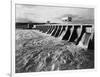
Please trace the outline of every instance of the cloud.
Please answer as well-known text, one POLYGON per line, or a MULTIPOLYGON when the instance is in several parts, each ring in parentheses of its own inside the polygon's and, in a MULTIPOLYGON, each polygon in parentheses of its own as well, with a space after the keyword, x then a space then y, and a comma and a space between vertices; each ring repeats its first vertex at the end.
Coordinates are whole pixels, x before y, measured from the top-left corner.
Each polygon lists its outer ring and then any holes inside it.
POLYGON ((69 16, 71 16, 73 20, 73 22, 78 22, 78 21, 82 22, 83 20, 83 22, 87 20, 90 24, 91 20, 94 20, 94 10, 91 8, 74 8, 70 7, 72 8, 66 7, 67 8, 63 7, 55 7, 45 6, 31 5, 16 5, 16 21, 18 21, 23 22, 21 21, 28 22, 28 21, 35 22, 44 22, 49 21, 57 23, 63 23, 61 19, 61 18, 69 16))

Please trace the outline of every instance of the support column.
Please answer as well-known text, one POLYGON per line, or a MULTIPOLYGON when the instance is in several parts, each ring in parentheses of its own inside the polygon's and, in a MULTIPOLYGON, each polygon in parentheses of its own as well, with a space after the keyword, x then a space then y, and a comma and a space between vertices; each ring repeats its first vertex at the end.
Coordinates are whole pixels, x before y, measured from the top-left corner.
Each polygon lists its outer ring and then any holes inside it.
POLYGON ((74 30, 74 25, 72 25, 72 28, 70 30, 70 35, 68 39, 68 41, 70 41, 72 34, 74 30))
POLYGON ((86 31, 82 37, 82 38, 79 43, 78 46, 83 47, 81 48, 87 49, 89 44, 89 42, 91 38, 92 32, 92 28, 90 27, 89 29, 87 26, 86 31))
POLYGON ((58 27, 58 26, 55 25, 55 28, 51 35, 54 36, 58 27))
POLYGON ((57 24, 57 29, 54 35, 56 38, 57 36, 56 35, 58 31, 59 27, 57 24))
POLYGON ((53 28, 54 27, 50 26, 50 29, 47 34, 50 34, 53 28))
POLYGON ((68 25, 68 28, 63 38, 61 39, 69 41, 68 40, 69 38, 71 33, 70 30, 72 26, 70 25, 68 25))
POLYGON ((60 37, 60 36, 65 29, 66 27, 67 26, 63 25, 59 34, 58 37, 60 37))
POLYGON ((50 28, 49 28, 46 33, 47 34, 49 32, 50 28))
POLYGON ((65 30, 63 30, 61 34, 58 38, 59 40, 63 40, 63 38, 65 35, 68 29, 68 25, 67 27, 66 25, 65 30))
POLYGON ((77 30, 77 35, 78 35, 76 39, 75 38, 75 42, 77 42, 82 32, 82 25, 80 25, 80 26, 77 30))
POLYGON ((59 25, 57 31, 55 35, 55 37, 58 37, 61 30, 61 25, 59 25))
POLYGON ((53 25, 54 27, 50 35, 52 36, 52 35, 56 28, 57 27, 53 25))

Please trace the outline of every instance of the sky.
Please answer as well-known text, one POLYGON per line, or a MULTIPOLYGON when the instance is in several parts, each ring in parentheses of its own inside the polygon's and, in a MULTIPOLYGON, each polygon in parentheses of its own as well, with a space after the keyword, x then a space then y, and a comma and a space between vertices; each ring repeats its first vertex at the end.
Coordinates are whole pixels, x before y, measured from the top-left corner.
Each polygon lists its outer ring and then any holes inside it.
POLYGON ((76 23, 81 24, 79 23, 88 24, 93 24, 94 22, 93 23, 94 19, 94 9, 92 8, 84 8, 68 7, 51 6, 35 5, 29 5, 17 4, 16 7, 16 22, 23 22, 21 23, 27 22, 40 23, 44 23, 48 21, 50 21, 52 23, 64 23, 62 20, 62 19, 67 17, 70 16, 72 17, 72 23, 76 23))

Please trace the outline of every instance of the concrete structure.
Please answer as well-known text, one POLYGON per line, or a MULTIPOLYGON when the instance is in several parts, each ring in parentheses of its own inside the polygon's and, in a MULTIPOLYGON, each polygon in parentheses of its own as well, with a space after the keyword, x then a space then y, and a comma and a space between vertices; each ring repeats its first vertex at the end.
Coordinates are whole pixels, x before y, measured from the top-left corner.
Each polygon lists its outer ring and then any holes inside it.
MULTIPOLYGON (((37 29, 44 28, 47 26, 49 27, 45 30, 47 31, 42 31, 42 32, 47 34, 51 36, 55 36, 54 37, 59 39, 60 40, 65 40, 69 42, 73 42, 78 46, 83 48, 86 49, 88 48, 88 45, 91 38, 92 40, 93 36, 93 32, 94 34, 93 29, 93 25, 91 24, 46 24, 42 25, 36 25, 35 28, 37 29)), ((41 31, 43 29, 39 30, 41 31)))

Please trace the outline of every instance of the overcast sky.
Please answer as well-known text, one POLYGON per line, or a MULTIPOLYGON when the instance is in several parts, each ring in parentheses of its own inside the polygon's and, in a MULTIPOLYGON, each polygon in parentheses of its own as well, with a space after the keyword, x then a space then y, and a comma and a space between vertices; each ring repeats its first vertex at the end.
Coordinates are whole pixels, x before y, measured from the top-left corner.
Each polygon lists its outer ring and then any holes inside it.
POLYGON ((60 7, 46 6, 31 5, 16 5, 16 22, 30 22, 37 23, 35 22, 39 23, 37 22, 41 23, 44 22, 49 21, 53 23, 63 23, 62 18, 69 16, 71 16, 73 20, 72 19, 73 23, 85 23, 89 24, 88 23, 92 24, 94 20, 94 9, 92 8, 74 8, 70 7, 72 8, 68 7, 60 7))

